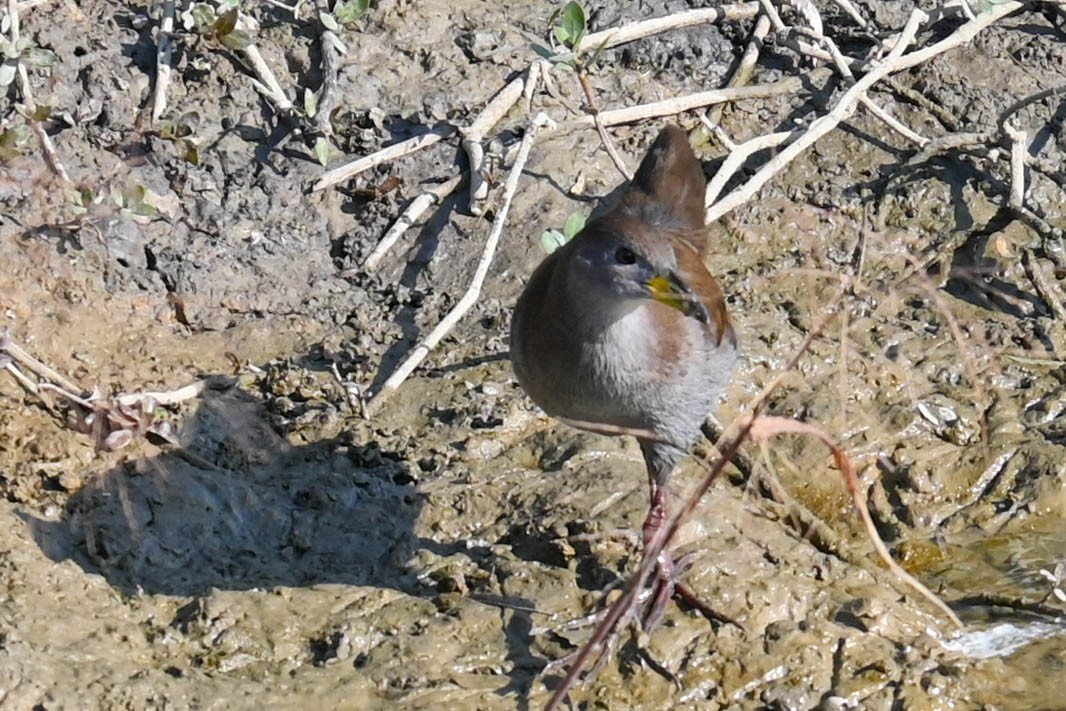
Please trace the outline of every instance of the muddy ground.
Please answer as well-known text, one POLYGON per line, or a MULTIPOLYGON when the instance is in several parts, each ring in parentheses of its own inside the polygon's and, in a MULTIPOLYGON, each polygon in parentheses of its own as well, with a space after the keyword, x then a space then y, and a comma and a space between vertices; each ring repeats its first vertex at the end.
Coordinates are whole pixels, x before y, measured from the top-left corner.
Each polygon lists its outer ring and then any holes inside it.
MULTIPOLYGON (((482 298, 456 331, 369 421, 331 373, 370 393, 461 295, 491 224, 467 213, 461 191, 410 232, 374 274, 361 264, 406 201, 465 165, 454 138, 330 191, 308 191, 322 171, 300 134, 257 94, 236 54, 192 33, 179 32, 167 120, 190 128, 200 157, 146 127, 156 58, 148 7, 54 0, 22 11, 22 34, 59 56, 51 72, 30 71, 38 102, 55 107, 49 130, 88 207, 52 176, 32 139, 5 153, 0 176, 0 318, 14 340, 88 390, 165 392, 210 375, 212 386, 201 397, 165 411, 180 431, 180 448, 139 438, 119 452, 97 452, 57 400, 46 406, 3 373, 0 389, 0 704, 5 708, 538 708, 560 676, 543 665, 573 652, 589 632, 558 627, 595 607, 601 591, 633 571, 646 494, 640 454, 632 442, 578 433, 543 417, 517 387, 506 356, 510 305, 541 255, 540 234, 608 194, 620 181, 593 130, 559 131, 536 143, 482 298), (109 195, 150 193, 158 213, 138 221, 109 195), (383 196, 366 193, 394 175, 403 183, 383 196)), ((614 659, 571 696, 578 708, 1062 708, 1066 646, 1055 580, 1066 564, 1065 330, 1056 247, 1005 208, 1007 163, 975 148, 923 154, 862 111, 776 177, 757 199, 715 225, 710 267, 726 288, 744 360, 717 418, 728 423, 784 365, 848 277, 841 306, 772 401, 770 412, 821 424, 858 463, 879 529, 900 561, 944 598, 969 625, 964 635, 877 565, 826 450, 814 441, 786 438, 747 450, 761 484, 735 472, 709 493, 679 545, 695 555, 685 580, 743 627, 717 626, 678 606, 646 641, 651 655, 677 674, 676 686, 643 662, 627 635, 614 659)), ((349 47, 339 73, 338 147, 360 156, 444 121, 462 125, 533 56, 528 37, 545 37, 555 5, 382 1, 340 35, 349 47)), ((1035 8, 1005 19, 965 46, 897 76, 897 89, 876 96, 926 135, 988 130, 1014 100, 1061 83, 1066 57, 1060 20, 1035 8)), ((746 44, 752 19, 664 34, 604 52, 591 73, 602 106, 625 106, 721 85, 746 44)), ((284 88, 318 87, 320 59, 315 24, 264 2, 244 8, 262 23, 255 38, 284 88)), ((1046 171, 1032 170, 1029 199, 1052 225, 1063 226, 1064 107, 1054 94, 1016 113, 1046 171)), ((793 95, 727 106, 721 124, 736 141, 809 121, 843 90, 832 77, 793 95)), ((590 3, 593 30, 684 8, 685 2, 590 3)), ((770 44, 754 76, 761 83, 812 70, 787 49, 770 44)), ((534 105, 563 120, 582 101, 575 81, 561 71, 557 97, 540 91, 534 105)), ((622 154, 634 165, 663 120, 612 129, 622 154)), ((911 3, 858 3, 884 30, 901 28, 911 3)), ((866 45, 833 3, 818 3, 846 52, 866 45)), ((710 175, 724 151, 683 113, 710 175)), ((691 462, 673 480, 675 501, 700 477, 691 462)), ((10 87, 0 106, 4 129, 21 124, 10 87)), ((516 110, 497 129, 514 145, 525 118, 516 110)), ((948 34, 961 19, 918 37, 925 45, 948 34)))

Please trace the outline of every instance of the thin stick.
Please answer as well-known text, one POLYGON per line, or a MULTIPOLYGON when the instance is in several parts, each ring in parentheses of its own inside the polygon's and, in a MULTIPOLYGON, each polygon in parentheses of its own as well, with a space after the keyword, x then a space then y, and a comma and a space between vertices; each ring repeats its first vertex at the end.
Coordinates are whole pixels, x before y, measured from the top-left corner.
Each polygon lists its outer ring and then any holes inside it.
POLYGON ((430 206, 438 204, 455 190, 462 181, 463 176, 459 175, 424 192, 414 199, 403 211, 386 233, 364 263, 364 268, 369 271, 374 271, 391 248, 402 236, 421 216, 430 206))
POLYGON ((1001 112, 997 120, 997 124, 1000 131, 1004 131, 1005 124, 1010 116, 1024 107, 1034 102, 1066 93, 1066 84, 1064 84, 1033 93, 1018 100, 1011 104, 1008 108, 1001 112))
POLYGON ((545 72, 545 65, 549 66, 547 60, 540 59, 532 62, 529 68, 528 74, 523 93, 523 99, 526 113, 532 111, 532 104, 533 96, 542 76, 545 72))
MULTIPOLYGON (((929 139, 919 135, 890 114, 867 95, 863 94, 859 98, 859 102, 876 117, 906 138, 921 147, 929 143, 929 139)), ((834 41, 823 34, 815 34, 800 28, 795 28, 796 33, 809 34, 816 40, 825 45, 838 71, 850 86, 855 83, 855 78, 847 58, 842 54, 834 41)))
POLYGON ((891 73, 896 73, 924 63, 936 56, 944 52, 971 41, 977 34, 998 20, 1022 8, 1024 3, 1014 0, 998 4, 994 4, 988 12, 983 12, 970 21, 961 26, 946 38, 934 44, 906 55, 891 63, 891 73))
POLYGON ((715 221, 750 199, 775 175, 792 161, 801 152, 821 138, 852 114, 859 98, 878 80, 896 69, 903 53, 913 40, 925 16, 921 11, 914 9, 890 54, 886 57, 884 62, 870 71, 848 89, 829 113, 813 121, 805 133, 788 145, 764 166, 746 183, 732 192, 709 209, 706 219, 708 223, 715 221))
POLYGON ((1011 187, 1010 192, 1010 206, 1016 208, 1024 204, 1025 184, 1025 169, 1028 137, 1026 132, 1015 128, 1009 120, 1003 123, 1003 131, 1011 141, 1010 164, 1011 187))
POLYGON ((324 136, 331 136, 333 132, 331 116, 338 100, 337 86, 339 69, 339 61, 344 45, 333 31, 323 28, 320 41, 322 57, 322 85, 314 120, 315 125, 324 136))
POLYGON ((159 406, 168 406, 180 403, 200 396, 208 385, 208 379, 202 379, 175 390, 162 392, 150 392, 124 393, 114 397, 114 402, 119 405, 133 405, 147 398, 154 399, 159 406))
MULTIPOLYGON (((20 91, 29 116, 28 122, 38 141, 50 167, 63 182, 71 182, 63 164, 59 157, 50 137, 45 130, 41 122, 33 118, 37 111, 37 107, 24 63, 20 61, 17 66, 17 73, 20 91)), ((19 39, 19 16, 20 4, 14 0, 8 0, 8 14, 10 26, 10 40, 13 45, 17 46, 19 39)))
MULTIPOLYGON (((749 99, 763 98, 799 92, 803 87, 803 79, 799 77, 791 77, 780 81, 768 84, 712 90, 636 106, 604 111, 599 114, 604 127, 636 122, 644 119, 675 115, 679 113, 719 103, 749 99)), ((559 128, 566 129, 595 126, 594 116, 588 115, 577 119, 561 123, 559 128)))
POLYGON ((859 99, 863 106, 890 128, 920 147, 924 147, 930 143, 929 139, 915 132, 890 114, 867 96, 864 96, 859 99))
MULTIPOLYGON (((255 43, 251 43, 242 50, 262 85, 255 88, 260 91, 272 102, 279 111, 286 112, 292 111, 293 105, 259 51, 255 43)), ((236 27, 252 36, 259 31, 259 24, 253 17, 240 13, 237 20, 236 27)))
POLYGON ((167 106, 167 90, 170 80, 173 43, 172 35, 174 26, 175 8, 175 0, 164 0, 162 21, 158 36, 156 78, 151 119, 153 123, 159 120, 167 106))
POLYGON ((594 93, 583 65, 577 64, 575 59, 577 77, 585 95, 589 113, 592 117, 601 140, 608 154, 615 166, 627 181, 632 181, 633 175, 631 171, 618 153, 603 123, 599 109, 595 100, 594 93))
POLYGON ((863 495, 859 488, 853 465, 850 460, 833 440, 821 429, 811 424, 780 417, 759 416, 750 428, 752 440, 760 441, 779 433, 795 433, 813 437, 821 441, 830 448, 837 466, 844 476, 855 507, 861 518, 868 537, 879 556, 891 572, 939 609, 960 629, 964 628, 963 623, 947 605, 924 585, 895 562, 881 538, 871 517, 863 495))
POLYGON ((539 131, 545 127, 551 128, 551 121, 542 112, 534 117, 520 145, 519 150, 506 182, 503 201, 496 217, 470 284, 458 303, 416 348, 388 379, 366 407, 371 416, 388 395, 403 383, 476 302, 494 256, 524 166, 528 159, 529 153, 539 131))
POLYGON ((770 21, 775 32, 781 32, 786 28, 778 12, 770 0, 759 0, 759 4, 763 13, 770 21))
POLYGON ((278 82, 269 66, 263 58, 255 44, 249 44, 243 51, 263 85, 268 89, 267 95, 279 111, 286 112, 293 110, 293 105, 278 82))
POLYGON ((862 28, 866 28, 868 24, 866 20, 852 3, 848 0, 833 0, 833 2, 841 8, 862 28))
POLYGON ((668 16, 648 19, 623 26, 589 34, 584 37, 576 49, 578 54, 613 47, 652 35, 676 29, 702 24, 712 24, 723 19, 737 20, 751 18, 758 14, 759 6, 757 2, 744 2, 715 8, 698 9, 674 13, 668 16))
POLYGON ((4 364, 4 368, 29 392, 34 395, 39 397, 40 393, 38 386, 34 381, 22 373, 15 363, 10 361, 4 364))
POLYGON ((1054 317, 1062 323, 1066 323, 1066 308, 1063 303, 1066 299, 1056 280, 1049 278, 1039 260, 1027 249, 1023 253, 1023 266, 1037 292, 1048 306, 1054 317))
POLYGON ((396 144, 391 145, 374 153, 328 171, 314 184, 313 190, 317 191, 342 182, 362 172, 378 165, 426 148, 456 133, 456 127, 449 125, 432 128, 427 132, 396 144))
MULTIPOLYGON (((738 65, 726 84, 726 88, 731 88, 749 85, 764 42, 771 27, 771 21, 769 16, 763 12, 757 21, 743 55, 738 65)), ((719 125, 723 108, 723 104, 716 104, 707 113, 707 118, 712 125, 719 125)))
MULTIPOLYGON (((461 146, 468 156, 470 180, 469 211, 476 216, 483 214, 483 206, 489 192, 489 186, 482 174, 484 155, 483 140, 488 131, 499 122, 522 96, 527 82, 523 77, 518 77, 496 94, 469 126, 461 131, 461 146)), ((527 79, 532 79, 533 65, 526 72, 527 79)))
POLYGON ((706 189, 705 206, 710 207, 717 199, 729 180, 751 155, 759 151, 782 144, 800 132, 790 132, 786 131, 759 136, 736 146, 721 164, 706 189))
POLYGON ((68 391, 81 393, 87 392, 47 365, 35 358, 15 343, 4 329, 0 334, 0 353, 6 353, 16 362, 22 365, 42 379, 55 383, 68 391))

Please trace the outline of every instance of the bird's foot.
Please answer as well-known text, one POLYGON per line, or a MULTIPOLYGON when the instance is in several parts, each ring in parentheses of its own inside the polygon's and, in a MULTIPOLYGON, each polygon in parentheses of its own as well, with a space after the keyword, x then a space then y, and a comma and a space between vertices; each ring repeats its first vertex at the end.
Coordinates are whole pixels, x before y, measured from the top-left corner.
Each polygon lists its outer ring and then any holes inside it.
MULTIPOLYGON (((623 639, 623 631, 628 628, 633 650, 648 667, 673 683, 679 682, 676 675, 664 664, 653 657, 646 644, 648 637, 661 622, 670 599, 696 611, 713 623, 728 624, 744 630, 738 622, 708 606, 689 586, 678 580, 678 575, 686 569, 691 562, 690 556, 684 556, 676 561, 664 551, 645 586, 634 595, 614 596, 617 584, 605 592, 596 611, 554 627, 532 630, 534 634, 548 632, 557 634, 592 627, 596 627, 589 644, 595 645, 590 654, 594 660, 584 679, 591 679, 615 653, 623 639)), ((588 651, 583 648, 571 654, 548 663, 542 673, 551 673, 558 669, 567 667, 588 651)))

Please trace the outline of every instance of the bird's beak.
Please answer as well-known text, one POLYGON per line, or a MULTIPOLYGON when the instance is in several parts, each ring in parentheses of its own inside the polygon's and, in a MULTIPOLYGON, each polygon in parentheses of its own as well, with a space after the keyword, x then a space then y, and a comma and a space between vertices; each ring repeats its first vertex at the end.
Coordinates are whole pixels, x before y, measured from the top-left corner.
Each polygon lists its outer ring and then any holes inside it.
POLYGON ((703 323, 709 322, 709 314, 705 303, 690 287, 677 276, 673 271, 657 275, 647 281, 645 285, 651 298, 663 304, 679 311, 686 316, 691 316, 703 323))

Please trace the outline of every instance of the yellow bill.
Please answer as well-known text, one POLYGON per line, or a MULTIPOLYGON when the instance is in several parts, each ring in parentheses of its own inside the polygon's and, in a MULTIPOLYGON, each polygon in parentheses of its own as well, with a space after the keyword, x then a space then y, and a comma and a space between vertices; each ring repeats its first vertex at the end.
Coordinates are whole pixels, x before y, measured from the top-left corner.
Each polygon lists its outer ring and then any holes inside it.
POLYGON ((679 311, 687 316, 693 316, 703 322, 707 322, 707 309, 690 289, 675 275, 671 273, 665 275, 658 275, 647 281, 646 286, 651 297, 655 300, 679 311))

